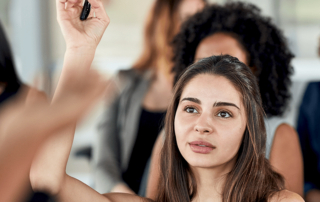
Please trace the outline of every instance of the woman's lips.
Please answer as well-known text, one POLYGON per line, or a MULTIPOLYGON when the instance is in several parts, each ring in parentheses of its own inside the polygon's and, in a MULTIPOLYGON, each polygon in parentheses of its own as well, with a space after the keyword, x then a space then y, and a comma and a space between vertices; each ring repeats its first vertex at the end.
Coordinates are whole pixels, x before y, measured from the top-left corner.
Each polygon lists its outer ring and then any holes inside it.
POLYGON ((200 153, 205 154, 209 153, 214 149, 216 149, 214 148, 216 147, 211 144, 207 142, 203 141, 194 141, 189 143, 191 150, 196 153, 200 153))

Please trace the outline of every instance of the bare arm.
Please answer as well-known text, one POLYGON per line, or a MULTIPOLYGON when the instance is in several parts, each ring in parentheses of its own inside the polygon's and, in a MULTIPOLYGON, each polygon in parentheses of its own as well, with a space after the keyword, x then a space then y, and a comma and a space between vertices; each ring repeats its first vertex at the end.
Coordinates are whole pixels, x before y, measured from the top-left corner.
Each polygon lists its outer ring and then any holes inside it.
MULTIPOLYGON (((82 0, 56 0, 58 21, 59 23, 67 45, 62 73, 55 93, 53 99, 53 103, 58 102, 68 91, 64 90, 70 79, 70 75, 79 76, 87 71, 90 67, 95 54, 95 50, 106 28, 109 23, 109 19, 104 10, 101 0, 90 0, 92 7, 92 13, 95 12, 97 17, 89 19, 85 21, 80 21, 79 17, 82 8, 81 4, 82 0)), ((63 179, 62 177, 64 173, 71 147, 75 130, 75 122, 62 129, 56 134, 51 136, 49 140, 44 144, 42 146, 41 150, 35 158, 30 171, 30 178, 33 189, 41 191, 45 191, 54 194, 58 192, 63 179), (64 166, 57 166, 58 163, 64 166)))
MULTIPOLYGON (((56 91, 52 103, 58 102, 70 93, 67 86, 72 85, 77 88, 77 85, 88 85, 86 75, 88 73, 94 56, 95 50, 109 22, 109 19, 104 10, 101 0, 89 0, 92 7, 92 11, 88 20, 84 21, 79 20, 80 13, 82 9, 81 0, 56 0, 58 17, 58 21, 67 44, 67 50, 65 56, 63 71, 56 91), (74 77, 78 81, 83 78, 84 84, 78 82, 72 83, 74 77), (97 17, 92 17, 94 12, 97 17)), ((47 192, 53 195, 56 195, 59 201, 110 201, 108 198, 101 195, 79 181, 72 178, 65 173, 66 166, 72 143, 75 126, 75 121, 57 134, 53 135, 43 146, 37 157, 34 161, 31 168, 30 177, 33 189, 47 192)), ((117 201, 117 197, 115 197, 113 201, 117 201)))
POLYGON ((287 124, 281 124, 276 131, 270 154, 270 162, 277 172, 284 176, 286 188, 291 191, 297 193, 303 197, 303 167, 302 154, 297 133, 292 127, 287 124))
POLYGON ((90 201, 99 202, 124 202, 122 201, 131 202, 151 202, 151 200, 134 195, 130 194, 116 193, 111 193, 102 195, 97 192, 81 182, 69 176, 66 176, 61 190, 57 196, 58 201, 61 202, 86 202, 90 201))

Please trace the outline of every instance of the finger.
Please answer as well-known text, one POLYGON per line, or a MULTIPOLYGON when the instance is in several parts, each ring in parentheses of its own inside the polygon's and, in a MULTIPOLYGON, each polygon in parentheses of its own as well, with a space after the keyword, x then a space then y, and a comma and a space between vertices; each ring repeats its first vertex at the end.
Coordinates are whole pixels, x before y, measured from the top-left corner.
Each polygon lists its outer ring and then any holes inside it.
POLYGON ((62 15, 64 13, 65 13, 68 8, 71 8, 75 6, 82 6, 82 0, 56 0, 56 4, 58 17, 62 15))
POLYGON ((56 6, 58 14, 65 11, 66 2, 69 0, 56 0, 56 6))
POLYGON ((89 15, 88 18, 88 19, 93 18, 97 17, 96 16, 94 10, 91 10, 89 15))
POLYGON ((69 10, 67 9, 72 8, 79 6, 82 6, 83 4, 82 5, 82 0, 67 0, 65 8, 65 9, 69 10))
POLYGON ((102 2, 101 0, 89 0, 89 2, 91 5, 92 11, 96 12, 95 13, 96 18, 98 18, 98 19, 103 21, 108 24, 109 24, 110 20, 106 12, 102 2))

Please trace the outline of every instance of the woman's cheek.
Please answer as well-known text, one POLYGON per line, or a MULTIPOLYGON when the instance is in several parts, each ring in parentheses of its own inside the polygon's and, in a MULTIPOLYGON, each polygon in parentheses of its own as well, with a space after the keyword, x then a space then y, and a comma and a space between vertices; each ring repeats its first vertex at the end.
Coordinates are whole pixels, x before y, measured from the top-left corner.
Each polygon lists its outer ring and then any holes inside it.
POLYGON ((184 115, 182 112, 180 112, 176 114, 174 125, 176 138, 179 149, 183 146, 183 144, 187 142, 188 130, 190 130, 190 116, 189 118, 185 116, 184 115))
POLYGON ((235 126, 231 131, 229 127, 229 129, 228 132, 221 136, 220 143, 224 144, 222 145, 221 146, 226 149, 225 150, 226 154, 233 156, 237 153, 240 147, 242 140, 244 132, 244 130, 238 126, 239 127, 235 126))

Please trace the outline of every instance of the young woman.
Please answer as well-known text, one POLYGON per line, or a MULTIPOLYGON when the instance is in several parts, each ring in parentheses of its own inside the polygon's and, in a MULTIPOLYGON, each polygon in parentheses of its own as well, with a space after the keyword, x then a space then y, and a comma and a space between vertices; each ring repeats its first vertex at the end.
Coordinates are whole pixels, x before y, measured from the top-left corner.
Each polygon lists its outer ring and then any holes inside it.
MULTIPOLYGON (((189 68, 180 78, 175 87, 172 101, 168 109, 165 128, 166 134, 164 145, 161 155, 162 169, 159 188, 156 201, 244 201, 248 202, 265 201, 303 201, 297 194, 284 190, 283 178, 271 169, 269 164, 265 157, 266 133, 264 123, 264 114, 261 99, 255 77, 247 66, 234 57, 226 56, 213 56, 199 61, 189 68)), ((32 168, 42 167, 32 174, 37 177, 30 178, 34 190, 44 189, 57 197, 58 201, 106 201, 152 201, 135 195, 120 193, 114 193, 101 195, 86 185, 60 171, 66 167, 66 161, 54 161, 51 156, 56 156, 56 152, 64 153, 53 149, 44 155, 48 158, 40 158, 32 168), (45 170, 48 164, 54 165, 57 169, 45 170)), ((103 12, 102 3, 96 0, 90 0, 96 13, 97 18, 91 18, 86 22, 81 22, 78 18, 81 11, 77 3, 63 0, 57 0, 58 12, 58 18, 67 42, 67 47, 80 48, 81 51, 92 51, 97 44, 90 40, 94 35, 99 39, 108 22, 107 17, 103 12), (73 39, 77 38, 88 37, 86 41, 73 39)), ((83 54, 76 62, 86 62, 90 56, 83 54)), ((64 142, 59 146, 67 148, 71 146, 72 142, 64 142)), ((69 152, 62 155, 68 156, 69 152)))
MULTIPOLYGON (((208 6, 202 12, 198 13, 192 17, 183 25, 181 30, 174 40, 175 53, 174 58, 174 66, 173 70, 176 75, 176 79, 186 70, 189 65, 198 60, 213 55, 228 54, 238 58, 242 62, 249 66, 256 77, 261 95, 263 107, 266 114, 265 122, 267 131, 267 137, 266 158, 270 160, 271 165, 285 178, 285 184, 287 189, 303 196, 303 169, 302 156, 298 136, 293 127, 287 124, 281 116, 285 113, 290 97, 290 76, 293 70, 290 62, 293 57, 280 30, 276 26, 271 23, 270 19, 262 16, 259 9, 252 4, 239 3, 229 3, 223 6, 217 5, 208 6)), ((147 194, 148 197, 154 198, 157 192, 159 173, 159 154, 164 141, 159 138, 154 149, 147 194)))
POLYGON ((98 139, 93 147, 93 159, 95 184, 95 188, 99 193, 114 192, 138 193, 143 195, 147 183, 143 181, 143 175, 155 141, 161 129, 166 110, 172 95, 172 90, 174 74, 171 72, 173 64, 171 60, 173 53, 170 43, 178 32, 182 22, 191 15, 203 8, 205 4, 206 0, 156 0, 147 19, 145 30, 144 43, 144 47, 141 55, 138 60, 130 70, 121 70, 114 80, 114 90, 109 90, 113 93, 108 93, 109 103, 111 99, 113 103, 107 105, 107 109, 98 127, 98 139), (111 94, 115 94, 114 101, 111 97, 111 94))

